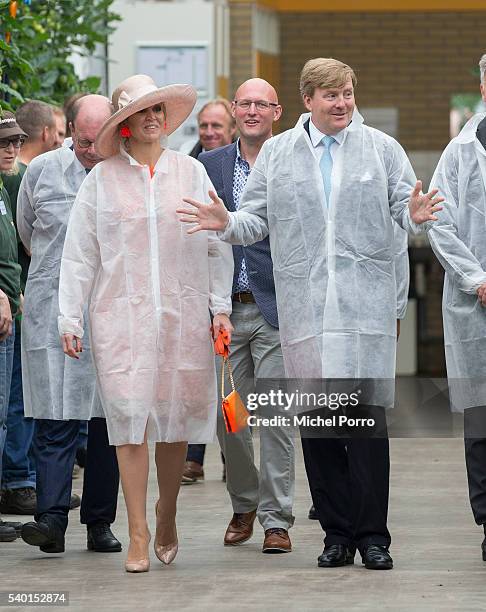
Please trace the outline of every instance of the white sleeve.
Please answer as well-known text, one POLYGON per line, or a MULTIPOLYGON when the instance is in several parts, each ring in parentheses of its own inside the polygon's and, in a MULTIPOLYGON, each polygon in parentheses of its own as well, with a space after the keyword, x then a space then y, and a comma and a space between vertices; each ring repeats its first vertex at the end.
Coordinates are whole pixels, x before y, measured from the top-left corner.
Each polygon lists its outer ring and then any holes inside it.
POLYGON ((264 239, 269 234, 267 214, 267 190, 266 161, 268 153, 267 141, 263 146, 251 171, 242 197, 238 211, 229 213, 229 222, 224 231, 218 233, 221 239, 230 243, 248 246, 264 239))
POLYGON ((93 170, 84 181, 76 197, 69 219, 61 263, 59 291, 59 301, 60 315, 58 319, 59 334, 71 333, 80 338, 83 338, 83 308, 88 300, 100 265, 99 245, 97 239, 96 212, 96 181, 95 174, 93 170))
POLYGON ((39 177, 39 170, 38 165, 31 164, 27 168, 20 185, 17 200, 17 209, 16 218, 18 233, 25 248, 29 253, 31 250, 31 239, 33 231, 33 225, 36 218, 36 214, 34 208, 34 192, 35 186, 39 177))
MULTIPOLYGON (((234 264, 232 247, 220 239, 216 232, 208 231, 209 285, 209 307, 212 315, 221 314, 226 314, 230 317, 232 310, 232 299, 231 301, 234 264)), ((211 190, 216 191, 202 165, 200 166, 203 171, 203 193, 206 194, 211 190)))
POLYGON ((429 226, 428 237, 433 250, 446 272, 452 276, 459 289, 468 294, 474 294, 479 287, 486 282, 486 273, 477 259, 466 244, 461 239, 458 234, 458 222, 457 222, 459 202, 457 162, 455 143, 450 143, 442 155, 431 182, 431 187, 439 189, 439 194, 446 199, 442 204, 443 210, 437 213, 438 220, 429 226))
POLYGON ((397 305, 397 319, 402 319, 405 317, 408 301, 410 276, 408 250, 408 234, 394 222, 394 258, 396 285, 397 305))
POLYGON ((417 180, 411 164, 405 152, 401 146, 397 141, 390 139, 386 147, 385 160, 387 170, 388 184, 388 194, 390 206, 390 211, 393 218, 406 232, 412 235, 416 235, 426 231, 426 224, 416 224, 411 220, 408 204, 417 180))

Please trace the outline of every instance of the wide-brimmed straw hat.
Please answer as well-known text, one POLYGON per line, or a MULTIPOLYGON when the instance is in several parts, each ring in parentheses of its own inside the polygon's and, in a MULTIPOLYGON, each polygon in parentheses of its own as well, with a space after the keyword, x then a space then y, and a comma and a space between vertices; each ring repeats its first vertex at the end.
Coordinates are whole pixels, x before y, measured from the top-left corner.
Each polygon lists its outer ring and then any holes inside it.
POLYGON ((12 112, 8 111, 0 111, 0 139, 10 138, 16 136, 22 136, 28 139, 28 135, 21 129, 16 120, 15 116, 12 112))
POLYGON ((123 81, 115 90, 112 96, 112 102, 116 112, 104 123, 96 139, 95 148, 99 155, 106 158, 118 153, 120 145, 120 124, 133 114, 157 104, 164 103, 166 110, 166 134, 169 135, 177 129, 189 116, 195 105, 197 97, 196 91, 192 86, 185 84, 176 84, 158 88, 152 78, 146 75, 135 75, 123 81))

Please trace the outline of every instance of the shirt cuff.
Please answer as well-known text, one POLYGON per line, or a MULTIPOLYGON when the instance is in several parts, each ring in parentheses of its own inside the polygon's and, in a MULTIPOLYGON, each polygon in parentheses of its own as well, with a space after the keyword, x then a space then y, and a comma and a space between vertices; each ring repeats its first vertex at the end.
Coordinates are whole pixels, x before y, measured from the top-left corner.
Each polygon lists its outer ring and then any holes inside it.
POLYGON ((68 334, 72 334, 81 339, 84 335, 84 331, 82 323, 79 319, 72 319, 62 316, 58 316, 58 330, 60 335, 68 334))

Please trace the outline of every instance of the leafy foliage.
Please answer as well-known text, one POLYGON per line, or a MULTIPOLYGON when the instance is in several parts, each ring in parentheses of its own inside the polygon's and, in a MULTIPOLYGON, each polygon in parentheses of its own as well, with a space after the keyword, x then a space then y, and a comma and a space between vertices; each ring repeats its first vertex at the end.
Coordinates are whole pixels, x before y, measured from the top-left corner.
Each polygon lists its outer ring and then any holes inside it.
POLYGON ((16 18, 11 17, 9 11, 10 0, 0 0, 0 105, 13 110, 26 99, 36 99, 61 105, 67 96, 79 91, 97 92, 100 84, 100 78, 92 76, 81 81, 76 75, 71 59, 73 52, 83 56, 94 56, 98 44, 105 44, 110 33, 115 29, 114 24, 121 18, 110 10, 114 0, 32 0, 30 6, 19 0, 16 18))

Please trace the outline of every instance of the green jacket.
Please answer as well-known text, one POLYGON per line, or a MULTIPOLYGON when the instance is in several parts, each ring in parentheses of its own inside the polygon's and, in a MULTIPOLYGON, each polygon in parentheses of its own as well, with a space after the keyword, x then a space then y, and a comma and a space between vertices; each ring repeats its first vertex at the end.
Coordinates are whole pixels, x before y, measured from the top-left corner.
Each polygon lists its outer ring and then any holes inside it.
POLYGON ((9 196, 0 178, 0 289, 4 291, 9 299, 13 317, 18 312, 20 305, 20 278, 21 268, 18 262, 17 251, 17 241, 16 230, 13 221, 9 196))

